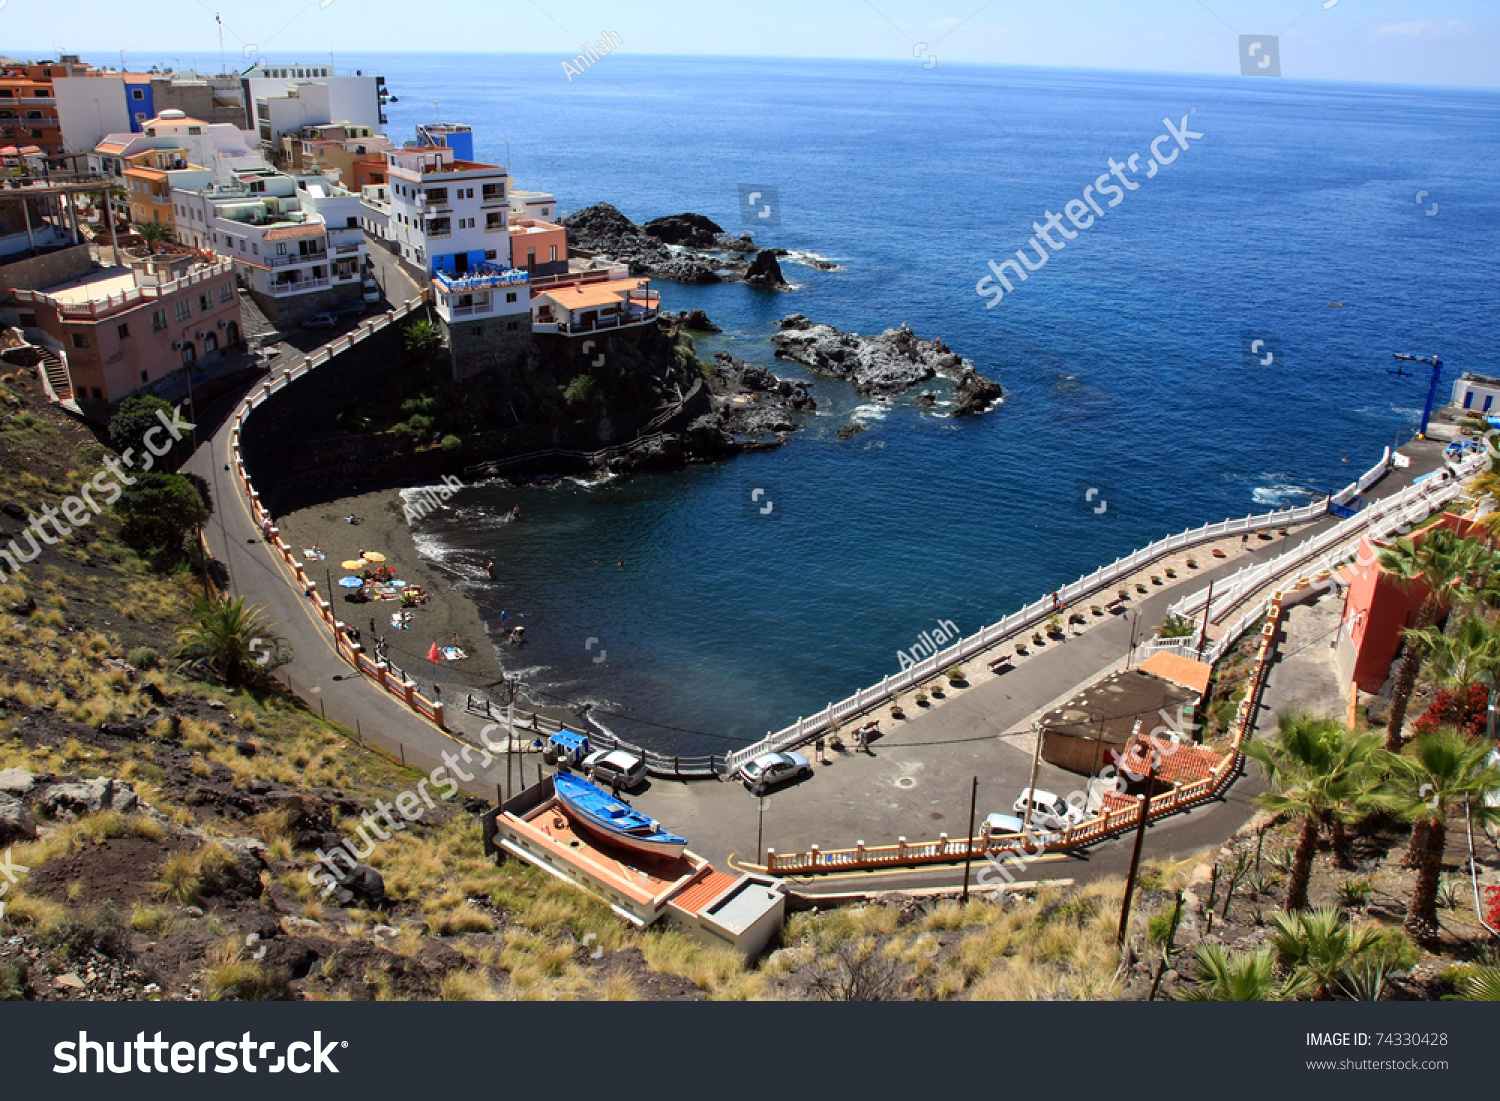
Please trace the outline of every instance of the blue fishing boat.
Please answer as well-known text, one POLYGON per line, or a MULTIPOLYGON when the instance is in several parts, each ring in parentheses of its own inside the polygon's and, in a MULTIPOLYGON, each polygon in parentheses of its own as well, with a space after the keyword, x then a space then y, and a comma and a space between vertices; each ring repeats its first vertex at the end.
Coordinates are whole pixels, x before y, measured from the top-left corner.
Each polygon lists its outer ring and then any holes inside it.
POLYGON ((687 845, 686 839, 663 829, 661 825, 595 785, 566 772, 558 772, 552 777, 556 796, 576 822, 606 842, 644 853, 670 858, 679 856, 687 845))

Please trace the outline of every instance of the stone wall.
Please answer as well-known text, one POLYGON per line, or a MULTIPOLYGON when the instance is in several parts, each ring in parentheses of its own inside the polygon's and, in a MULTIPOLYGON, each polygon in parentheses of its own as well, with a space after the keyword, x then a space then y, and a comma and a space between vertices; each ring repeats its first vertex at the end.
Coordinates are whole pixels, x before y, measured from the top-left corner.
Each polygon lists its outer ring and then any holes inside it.
POLYGON ((81 244, 23 259, 19 259, 0 265, 0 289, 18 289, 43 290, 57 284, 80 278, 89 273, 93 266, 88 244, 81 244))
POLYGON ((443 324, 455 381, 463 381, 489 369, 517 366, 533 352, 530 312, 512 316, 477 320, 456 320, 450 324, 443 324))
POLYGON ((251 297, 267 318, 280 328, 293 327, 304 319, 316 313, 330 311, 360 298, 362 291, 360 283, 356 280, 343 287, 333 287, 307 294, 284 297, 272 297, 251 289, 251 297))

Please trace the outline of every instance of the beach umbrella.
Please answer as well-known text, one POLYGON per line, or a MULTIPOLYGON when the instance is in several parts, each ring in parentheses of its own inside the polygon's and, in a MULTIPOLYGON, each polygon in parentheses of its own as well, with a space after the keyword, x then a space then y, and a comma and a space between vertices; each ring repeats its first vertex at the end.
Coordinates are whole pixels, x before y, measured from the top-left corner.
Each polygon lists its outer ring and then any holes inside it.
POLYGON ((363 587, 364 583, 361 578, 347 577, 340 580, 339 585, 347 589, 358 589, 363 587))
POLYGON ((341 563, 341 568, 345 570, 360 570, 364 568, 366 564, 364 560, 348 560, 341 563))
POLYGON ((382 563, 386 561, 386 556, 377 552, 365 552, 363 556, 365 561, 373 563, 382 563))
POLYGON ((436 663, 442 661, 442 656, 435 641, 434 641, 431 646, 427 655, 429 661, 436 663))

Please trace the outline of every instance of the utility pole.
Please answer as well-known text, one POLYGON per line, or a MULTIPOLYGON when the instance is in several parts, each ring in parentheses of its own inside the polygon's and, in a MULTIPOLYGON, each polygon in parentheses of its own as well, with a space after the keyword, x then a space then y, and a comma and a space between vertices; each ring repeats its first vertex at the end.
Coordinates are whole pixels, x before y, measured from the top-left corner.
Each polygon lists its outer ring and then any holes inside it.
POLYGON ((1127 650, 1125 672, 1130 670, 1135 646, 1139 620, 1139 609, 1132 616, 1130 642, 1127 650))
POLYGON ((1026 833, 1029 828, 1034 801, 1035 787, 1039 767, 1040 749, 1043 733, 1040 723, 1035 725, 1035 742, 1033 763, 1029 782, 1027 803, 1024 816, 1022 834, 1026 833))
POLYGON ((1133 892, 1136 880, 1145 832, 1149 820, 1150 806, 1155 786, 1155 765, 1153 761, 1146 777, 1146 792, 1142 798, 1139 821, 1137 827, 1132 856, 1126 882, 1117 937, 1117 948, 1124 944, 1129 917, 1133 892))
POLYGON ((1197 652, 1197 658, 1201 663, 1206 643, 1211 611, 1214 587, 1214 580, 1211 578, 1205 604, 1202 624, 1200 630, 1200 637, 1197 652))
POLYGON ((757 855, 757 860, 761 861, 764 867, 763 830, 764 816, 769 804, 769 797, 763 795, 758 798, 758 819, 756 851, 757 855))
POLYGON ((972 780, 968 832, 966 836, 966 850, 961 905, 966 904, 969 898, 970 869, 972 860, 975 815, 976 811, 978 778, 976 774, 972 780))

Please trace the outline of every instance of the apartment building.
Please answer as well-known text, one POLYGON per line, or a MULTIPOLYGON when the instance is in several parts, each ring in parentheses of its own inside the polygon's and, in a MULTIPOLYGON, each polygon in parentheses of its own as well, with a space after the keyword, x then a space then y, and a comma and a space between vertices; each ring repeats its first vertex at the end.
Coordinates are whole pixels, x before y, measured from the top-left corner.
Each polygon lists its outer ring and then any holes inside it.
POLYGON ((242 343, 242 319, 232 264, 226 260, 208 261, 188 253, 136 259, 129 268, 107 268, 44 290, 14 289, 5 320, 22 328, 30 340, 50 349, 64 372, 62 386, 54 375, 58 364, 48 367, 54 390, 67 389, 82 410, 102 417, 117 402, 219 358, 242 343))
POLYGON ((380 133, 387 120, 383 110, 387 97, 383 77, 361 74, 338 76, 330 66, 263 66, 258 66, 242 76, 242 97, 246 110, 246 127, 255 130, 261 143, 269 150, 276 149, 284 135, 299 133, 303 127, 340 122, 380 133))
POLYGON ((200 189, 176 189, 173 193, 179 240, 196 247, 210 249, 233 260, 241 279, 261 309, 276 323, 294 322, 321 311, 336 308, 360 297, 367 259, 359 196, 342 187, 334 177, 319 173, 286 174, 269 169, 238 173, 232 181, 200 189))
MULTIPOLYGON (((147 122, 141 133, 119 132, 109 134, 94 146, 88 158, 88 170, 117 177, 124 184, 125 171, 140 154, 179 151, 183 162, 209 170, 215 182, 228 182, 239 172, 262 169, 268 166, 252 134, 227 123, 209 123, 175 110, 169 110, 147 122)), ((161 167, 148 158, 151 167, 161 167)))
POLYGON ((366 127, 343 122, 304 126, 298 133, 283 135, 274 159, 279 167, 289 171, 318 170, 338 173, 340 180, 352 190, 386 182, 386 154, 396 148, 386 136, 366 127))
POLYGON ((35 145, 47 156, 56 156, 65 152, 54 84, 57 79, 89 69, 70 58, 64 61, 7 65, 0 69, 0 145, 35 145))

